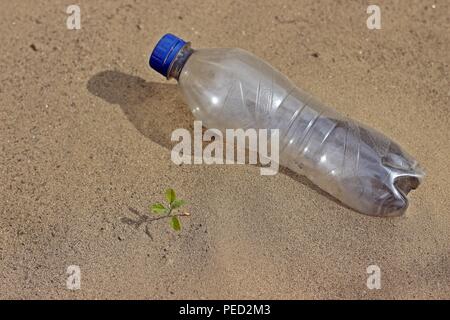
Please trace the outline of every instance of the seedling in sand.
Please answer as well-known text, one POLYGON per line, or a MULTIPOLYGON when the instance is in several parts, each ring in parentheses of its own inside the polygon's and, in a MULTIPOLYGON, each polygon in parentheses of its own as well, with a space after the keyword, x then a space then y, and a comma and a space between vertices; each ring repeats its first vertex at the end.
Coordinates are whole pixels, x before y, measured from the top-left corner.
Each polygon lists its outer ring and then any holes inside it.
POLYGON ((184 216, 190 216, 190 213, 186 212, 180 212, 180 208, 185 204, 185 200, 177 199, 174 189, 169 189, 164 193, 168 203, 168 206, 164 206, 164 205, 160 203, 156 203, 151 205, 150 209, 151 213, 158 215, 162 215, 162 216, 152 219, 153 220, 161 219, 165 218, 169 219, 170 224, 173 230, 177 231, 181 231, 181 223, 179 217, 184 216))

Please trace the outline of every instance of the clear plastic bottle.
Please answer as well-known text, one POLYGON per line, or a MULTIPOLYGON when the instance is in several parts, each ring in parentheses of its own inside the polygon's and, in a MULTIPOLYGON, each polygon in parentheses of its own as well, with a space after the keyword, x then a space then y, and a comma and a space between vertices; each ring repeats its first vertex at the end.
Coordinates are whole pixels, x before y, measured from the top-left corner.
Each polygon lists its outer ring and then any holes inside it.
POLYGON ((381 133, 346 117, 325 106, 297 87, 287 78, 267 63, 248 52, 240 49, 226 48, 193 50, 188 43, 173 35, 167 33, 157 44, 150 57, 150 66, 168 78, 176 78, 184 97, 196 119, 201 120, 206 127, 219 129, 256 128, 279 129, 280 141, 280 164, 306 177, 321 188, 348 206, 362 213, 375 216, 397 216, 404 213, 408 205, 407 195, 409 191, 418 187, 424 175, 417 162, 397 144, 381 133))

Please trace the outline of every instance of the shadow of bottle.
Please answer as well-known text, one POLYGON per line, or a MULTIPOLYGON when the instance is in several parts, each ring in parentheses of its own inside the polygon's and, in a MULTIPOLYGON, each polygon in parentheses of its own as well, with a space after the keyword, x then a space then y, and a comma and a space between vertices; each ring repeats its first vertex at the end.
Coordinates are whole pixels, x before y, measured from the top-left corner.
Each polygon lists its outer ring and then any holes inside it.
POLYGON ((88 81, 87 88, 91 93, 99 97, 112 104, 118 104, 122 109, 129 120, 143 135, 162 146, 170 150, 174 143, 170 140, 172 132, 178 128, 185 128, 192 131, 194 119, 191 113, 182 100, 181 96, 175 84, 167 84, 152 82, 148 82, 141 78, 116 71, 103 71, 95 75, 88 81))
MULTIPOLYGON (((171 140, 171 135, 174 130, 180 128, 184 128, 188 130, 192 133, 195 119, 182 99, 180 92, 175 84, 168 84, 152 82, 148 82, 141 78, 123 73, 118 71, 103 71, 94 75, 88 82, 87 87, 88 91, 97 96, 112 104, 118 104, 131 122, 144 136, 164 147, 171 151, 174 144, 171 140)), ((292 179, 305 185, 331 200, 351 210, 353 210, 318 187, 305 177, 296 173, 289 169, 284 167, 280 167, 280 172, 288 176, 292 179)))

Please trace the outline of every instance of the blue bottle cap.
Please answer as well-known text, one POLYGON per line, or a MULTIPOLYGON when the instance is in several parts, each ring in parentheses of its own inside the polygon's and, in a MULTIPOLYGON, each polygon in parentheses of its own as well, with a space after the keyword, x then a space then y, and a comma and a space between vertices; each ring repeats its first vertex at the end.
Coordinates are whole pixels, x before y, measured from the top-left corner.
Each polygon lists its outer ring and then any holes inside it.
POLYGON ((184 40, 172 34, 168 33, 163 36, 156 45, 149 59, 149 66, 167 78, 169 69, 172 62, 179 52, 183 47, 186 43, 184 40))

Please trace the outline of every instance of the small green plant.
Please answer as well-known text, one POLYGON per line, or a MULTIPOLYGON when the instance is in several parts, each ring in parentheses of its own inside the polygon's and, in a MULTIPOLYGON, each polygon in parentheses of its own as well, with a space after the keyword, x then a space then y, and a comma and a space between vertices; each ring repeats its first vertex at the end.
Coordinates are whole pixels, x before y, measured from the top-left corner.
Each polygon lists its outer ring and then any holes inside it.
POLYGON ((150 206, 151 213, 158 215, 162 215, 162 216, 151 220, 155 220, 165 218, 169 219, 170 224, 173 230, 177 231, 181 231, 181 223, 179 217, 184 216, 190 216, 190 213, 186 212, 180 212, 180 208, 185 204, 185 200, 177 199, 175 192, 172 188, 165 191, 165 196, 169 205, 167 207, 160 203, 156 203, 150 206))

